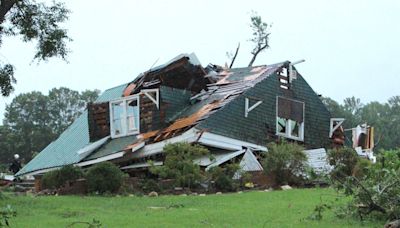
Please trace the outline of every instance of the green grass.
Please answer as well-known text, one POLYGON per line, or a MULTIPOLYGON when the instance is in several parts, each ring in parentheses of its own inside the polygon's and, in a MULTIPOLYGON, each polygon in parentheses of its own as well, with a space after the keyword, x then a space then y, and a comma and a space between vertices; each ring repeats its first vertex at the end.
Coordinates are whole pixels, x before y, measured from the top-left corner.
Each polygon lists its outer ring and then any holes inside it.
MULTIPOLYGON (((69 196, 44 196, 40 197, 28 196, 11 197, 0 201, 1 207, 10 203, 17 212, 17 217, 11 220, 11 227, 65 227, 73 222, 78 221, 90 222, 94 218, 101 221, 104 227, 308 227, 382 227, 383 223, 368 222, 364 223, 351 219, 337 219, 331 211, 325 212, 322 220, 318 221, 306 219, 321 200, 328 201, 335 199, 335 191, 328 189, 298 189, 298 190, 263 192, 255 191, 251 192, 201 196, 162 196, 154 198, 146 197, 91 197, 69 196)), ((75 227, 86 227, 76 225, 75 227)))

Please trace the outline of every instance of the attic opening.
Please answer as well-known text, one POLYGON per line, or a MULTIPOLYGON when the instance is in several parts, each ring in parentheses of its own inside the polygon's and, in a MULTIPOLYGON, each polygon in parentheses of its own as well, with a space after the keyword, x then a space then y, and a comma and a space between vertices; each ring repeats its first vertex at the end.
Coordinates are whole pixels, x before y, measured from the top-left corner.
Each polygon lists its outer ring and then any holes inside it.
POLYGON ((302 141, 304 141, 304 102, 294 100, 281 97, 278 96, 276 100, 276 134, 287 138, 302 141))
POLYGON ((289 89, 289 76, 288 69, 285 67, 283 67, 279 73, 279 76, 280 88, 285 89, 289 89))

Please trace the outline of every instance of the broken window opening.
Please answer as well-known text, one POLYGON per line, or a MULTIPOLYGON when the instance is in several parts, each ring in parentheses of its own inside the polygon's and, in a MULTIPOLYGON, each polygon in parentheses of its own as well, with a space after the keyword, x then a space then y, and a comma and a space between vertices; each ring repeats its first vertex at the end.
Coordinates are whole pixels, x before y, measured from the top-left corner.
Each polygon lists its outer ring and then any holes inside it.
POLYGON ((296 140, 303 141, 304 139, 304 104, 305 103, 281 97, 277 97, 277 102, 276 106, 277 110, 276 127, 276 134, 288 138, 296 140))
POLYGON ((283 67, 280 73, 281 76, 287 77, 288 76, 288 72, 287 68, 283 67))
POLYGON ((111 137, 114 138, 121 137, 125 136, 139 133, 139 108, 138 95, 126 97, 115 101, 110 101, 110 117, 111 121, 110 123, 111 133, 111 137))
POLYGON ((279 76, 280 88, 288 90, 289 88, 289 78, 290 76, 288 74, 288 69, 284 67, 283 67, 279 73, 279 76))
POLYGON ((287 120, 283 118, 277 117, 277 132, 283 134, 287 133, 286 132, 286 128, 287 120))

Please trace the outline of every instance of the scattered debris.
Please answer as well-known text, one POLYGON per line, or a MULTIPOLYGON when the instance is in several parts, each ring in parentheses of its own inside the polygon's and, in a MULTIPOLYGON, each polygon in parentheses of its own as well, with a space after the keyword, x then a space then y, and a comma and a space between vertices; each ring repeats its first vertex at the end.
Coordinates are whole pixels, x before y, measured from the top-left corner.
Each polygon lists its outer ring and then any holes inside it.
POLYGON ((158 193, 154 191, 151 192, 147 195, 150 197, 158 197, 158 193))
POLYGON ((292 188, 292 187, 288 185, 285 185, 281 186, 281 189, 284 190, 291 190, 292 188))
POLYGON ((146 208, 149 208, 147 209, 157 210, 168 209, 165 207, 161 207, 151 206, 146 208))

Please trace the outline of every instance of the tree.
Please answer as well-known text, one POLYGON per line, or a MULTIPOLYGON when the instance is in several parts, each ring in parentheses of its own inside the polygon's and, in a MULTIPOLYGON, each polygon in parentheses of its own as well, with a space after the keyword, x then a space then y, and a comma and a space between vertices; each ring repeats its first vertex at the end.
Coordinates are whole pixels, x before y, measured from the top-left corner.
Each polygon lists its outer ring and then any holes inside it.
POLYGON ((1 136, 0 149, 2 156, 0 156, 0 163, 7 163, 12 154, 18 152, 24 160, 29 160, 33 157, 35 153, 39 152, 45 147, 67 128, 84 110, 88 102, 92 102, 98 96, 99 90, 89 91, 85 91, 81 93, 65 88, 58 88, 50 91, 48 96, 36 91, 19 95, 7 106, 4 121, 4 126, 1 126, 0 131, 1 136))
POLYGON ((0 124, 0 163, 11 163, 12 161, 13 156, 12 152, 14 151, 13 148, 13 144, 11 140, 11 131, 8 127, 2 126, 0 124))
POLYGON ((262 21, 262 20, 261 16, 257 15, 254 11, 251 17, 251 22, 250 26, 253 32, 252 35, 254 36, 249 40, 255 44, 255 46, 251 53, 253 55, 251 60, 248 66, 252 66, 258 55, 260 53, 266 49, 269 48, 269 34, 270 36, 269 28, 272 26, 262 21))
MULTIPOLYGON (((34 59, 39 61, 54 57, 62 57, 64 60, 69 51, 66 45, 68 41, 71 41, 67 34, 67 30, 60 27, 60 24, 64 22, 68 19, 69 10, 65 8, 64 4, 59 2, 54 2, 49 6, 44 3, 39 3, 34 0, 2 0, 0 4, 0 47, 2 44, 3 36, 20 36, 23 42, 37 41, 34 59)), ((13 91, 16 80, 14 76, 14 67, 10 64, 0 63, 0 91, 2 96, 7 96, 13 91)))
POLYGON ((49 113, 51 120, 50 125, 56 135, 60 134, 85 110, 87 103, 95 101, 99 94, 99 90, 92 90, 94 91, 87 90, 81 93, 81 94, 77 91, 76 91, 63 87, 59 88, 55 88, 50 91, 48 96, 49 100, 49 113))
POLYGON ((14 143, 15 151, 18 151, 22 158, 27 159, 31 159, 33 153, 38 152, 54 139, 54 135, 50 126, 49 127, 50 119, 49 113, 47 110, 48 98, 40 92, 33 92, 22 94, 14 98, 10 105, 7 105, 4 122, 5 127, 7 127, 12 131, 11 139, 14 143))

